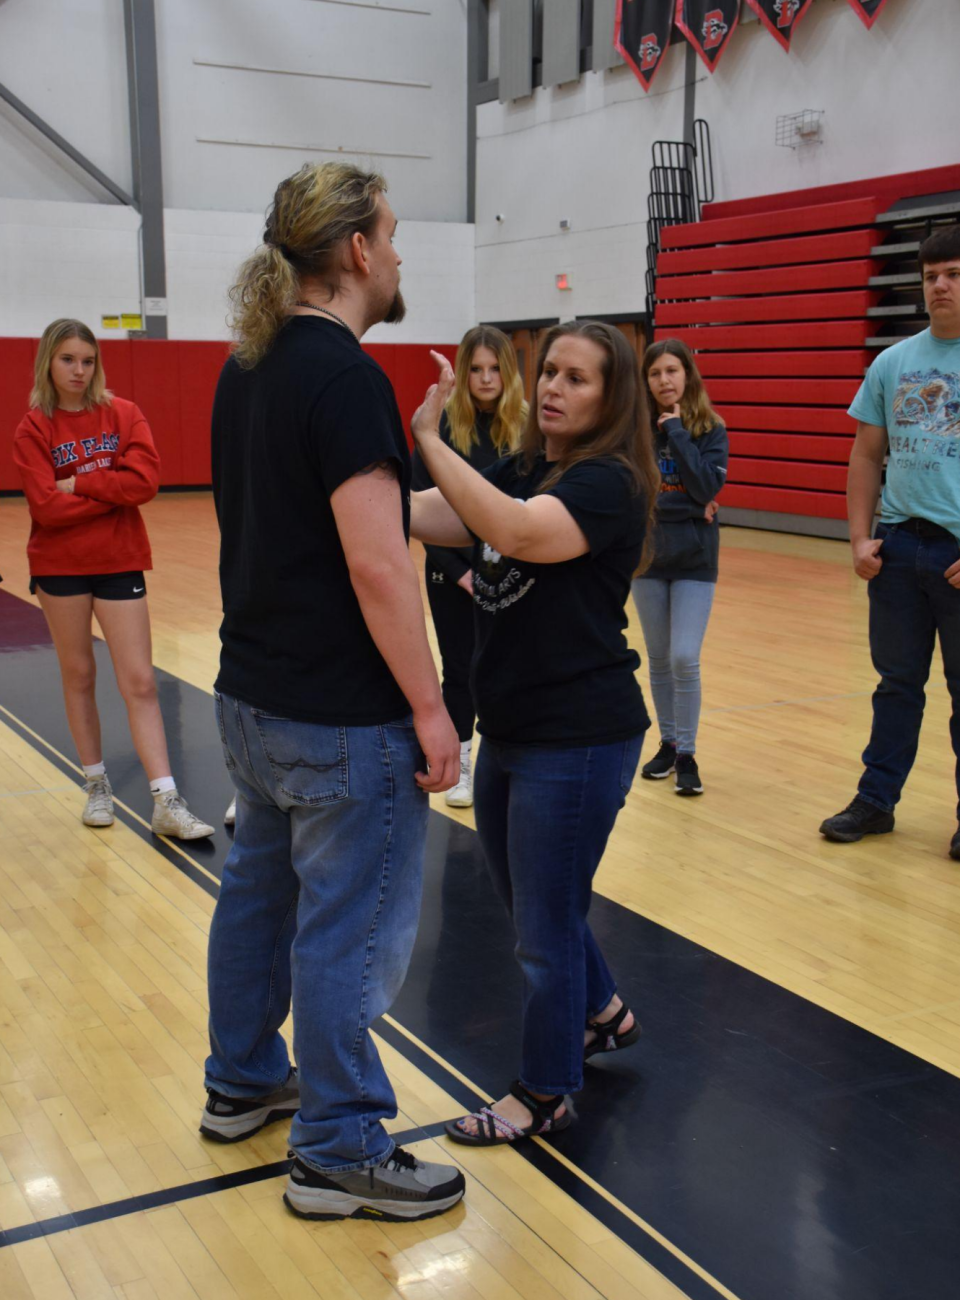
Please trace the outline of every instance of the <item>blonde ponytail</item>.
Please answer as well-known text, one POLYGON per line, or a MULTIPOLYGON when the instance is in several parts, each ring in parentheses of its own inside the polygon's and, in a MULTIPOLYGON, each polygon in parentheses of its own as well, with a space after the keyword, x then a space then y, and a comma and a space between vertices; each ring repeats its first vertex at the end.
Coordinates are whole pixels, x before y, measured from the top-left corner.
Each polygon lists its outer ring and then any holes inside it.
POLYGON ((300 294, 300 276, 308 275, 323 282, 331 298, 338 287, 337 261, 341 247, 357 231, 369 237, 377 223, 379 195, 387 189, 382 175, 365 172, 350 164, 332 163, 308 164, 279 185, 267 217, 263 244, 243 263, 229 295, 233 310, 228 322, 236 340, 235 355, 243 368, 252 368, 267 354, 300 294))
POLYGON ((298 294, 298 279, 290 263, 275 246, 262 245, 241 266, 237 281, 228 292, 234 310, 229 323, 237 339, 235 354, 241 366, 247 369, 255 366, 270 349, 298 294))

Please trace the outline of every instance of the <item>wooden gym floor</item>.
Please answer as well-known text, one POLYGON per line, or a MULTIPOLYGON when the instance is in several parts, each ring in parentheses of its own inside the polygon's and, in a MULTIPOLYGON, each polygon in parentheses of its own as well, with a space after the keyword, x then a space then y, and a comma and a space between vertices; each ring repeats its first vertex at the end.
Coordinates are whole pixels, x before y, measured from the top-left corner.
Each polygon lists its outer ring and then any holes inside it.
MULTIPOLYGON (((279 1126, 232 1148, 199 1139, 205 1031, 205 938, 229 837, 183 848, 151 838, 144 818, 150 807, 108 671, 99 683, 111 775, 125 808, 112 829, 93 833, 78 822, 81 799, 52 650, 27 584, 25 503, 0 499, 0 1131, 0 1295, 5 1299, 330 1296, 340 1300, 566 1300, 728 1297, 741 1300, 933 1300, 954 1293, 960 1256, 960 867, 946 856, 956 801, 946 693, 936 662, 921 750, 890 836, 850 846, 827 845, 816 826, 854 794, 874 677, 866 648, 866 596, 840 543, 725 529, 721 581, 704 653, 705 697, 698 756, 708 793, 700 800, 677 800, 669 783, 636 782, 597 878, 596 930, 646 1030, 637 1049, 590 1068, 573 1129, 528 1151, 473 1152, 438 1139, 442 1121, 503 1089, 517 1040, 517 985, 508 930, 486 887, 470 813, 452 813, 434 799, 423 924, 406 988, 377 1034, 399 1096, 396 1130, 421 1155, 462 1162, 469 1181, 464 1206, 424 1225, 303 1224, 280 1203, 286 1135, 279 1126)), ((156 565, 148 583, 163 704, 180 781, 197 812, 217 823, 229 796, 209 700, 217 656, 216 526, 208 494, 165 494, 145 509, 156 565)))

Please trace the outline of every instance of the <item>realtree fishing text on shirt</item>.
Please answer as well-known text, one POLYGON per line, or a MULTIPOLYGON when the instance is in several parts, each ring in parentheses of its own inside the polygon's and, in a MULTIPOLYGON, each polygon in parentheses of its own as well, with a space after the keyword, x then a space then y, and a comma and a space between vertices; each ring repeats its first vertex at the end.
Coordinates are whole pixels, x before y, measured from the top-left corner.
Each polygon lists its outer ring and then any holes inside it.
POLYGON ((74 412, 56 409, 50 418, 34 407, 25 415, 14 435, 13 454, 33 520, 27 552, 32 576, 79 575, 149 570, 152 566, 150 546, 138 506, 154 498, 159 486, 160 462, 148 424, 136 404, 116 397, 91 409, 74 412), (75 477, 73 493, 60 492, 55 483, 75 477))
POLYGON ((881 499, 881 521, 892 524, 911 518, 923 518, 950 530, 960 541, 960 339, 938 339, 928 329, 887 349, 874 360, 848 412, 855 420, 887 429, 889 457, 881 499))
MULTIPOLYGON (((640 658, 623 637, 627 622, 624 608, 641 552, 645 530, 645 502, 634 489, 630 472, 616 460, 598 457, 572 466, 547 493, 562 501, 591 546, 589 553, 561 563, 535 563, 502 555, 483 541, 475 543, 473 569, 477 637, 471 680, 481 734, 499 742, 572 747, 613 743, 642 733, 650 723, 635 674, 640 658)), ((483 475, 505 494, 522 501, 530 500, 551 466, 540 456, 529 473, 519 458, 511 455, 485 470, 483 475)))

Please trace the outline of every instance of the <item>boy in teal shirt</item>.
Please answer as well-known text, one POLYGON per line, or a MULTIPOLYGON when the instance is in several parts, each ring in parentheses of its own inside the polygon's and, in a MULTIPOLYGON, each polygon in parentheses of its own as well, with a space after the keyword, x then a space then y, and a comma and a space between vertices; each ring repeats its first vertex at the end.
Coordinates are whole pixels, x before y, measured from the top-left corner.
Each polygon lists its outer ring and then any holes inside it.
MULTIPOLYGON (((857 575, 867 581, 870 607, 869 635, 872 660, 881 680, 873 696, 873 723, 857 795, 846 809, 821 823, 820 832, 831 841, 848 842, 894 830, 894 808, 915 759, 935 639, 939 635, 946 679, 953 704, 950 728, 954 751, 960 761, 960 349, 960 224, 933 233, 919 250, 925 304, 932 323, 927 330, 886 350, 874 361, 848 413, 859 422, 849 468, 847 496, 853 564, 857 575), (879 497, 881 510, 875 536, 870 535, 879 497), (880 493, 883 461, 889 453, 886 480, 880 493)), ((950 844, 950 856, 960 859, 960 825, 950 844)), ((958 797, 960 801, 960 765, 958 761, 958 797)))

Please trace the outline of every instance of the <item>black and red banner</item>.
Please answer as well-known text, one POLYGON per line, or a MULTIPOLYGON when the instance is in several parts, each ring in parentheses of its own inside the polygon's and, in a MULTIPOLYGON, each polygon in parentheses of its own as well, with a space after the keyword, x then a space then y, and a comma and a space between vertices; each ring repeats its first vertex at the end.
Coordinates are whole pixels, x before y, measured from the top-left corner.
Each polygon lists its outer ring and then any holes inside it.
POLYGON ((645 91, 649 90, 669 45, 677 0, 618 0, 617 4, 614 43, 615 47, 634 72, 645 91))
POLYGON ((847 0, 869 30, 886 4, 886 0, 847 0))
POLYGON ((791 37, 797 25, 811 4, 813 0, 747 0, 747 3, 756 14, 761 22, 787 52, 789 51, 791 37))
POLYGON ((683 32, 709 70, 713 71, 725 49, 738 23, 740 0, 677 0, 676 24, 683 32))

